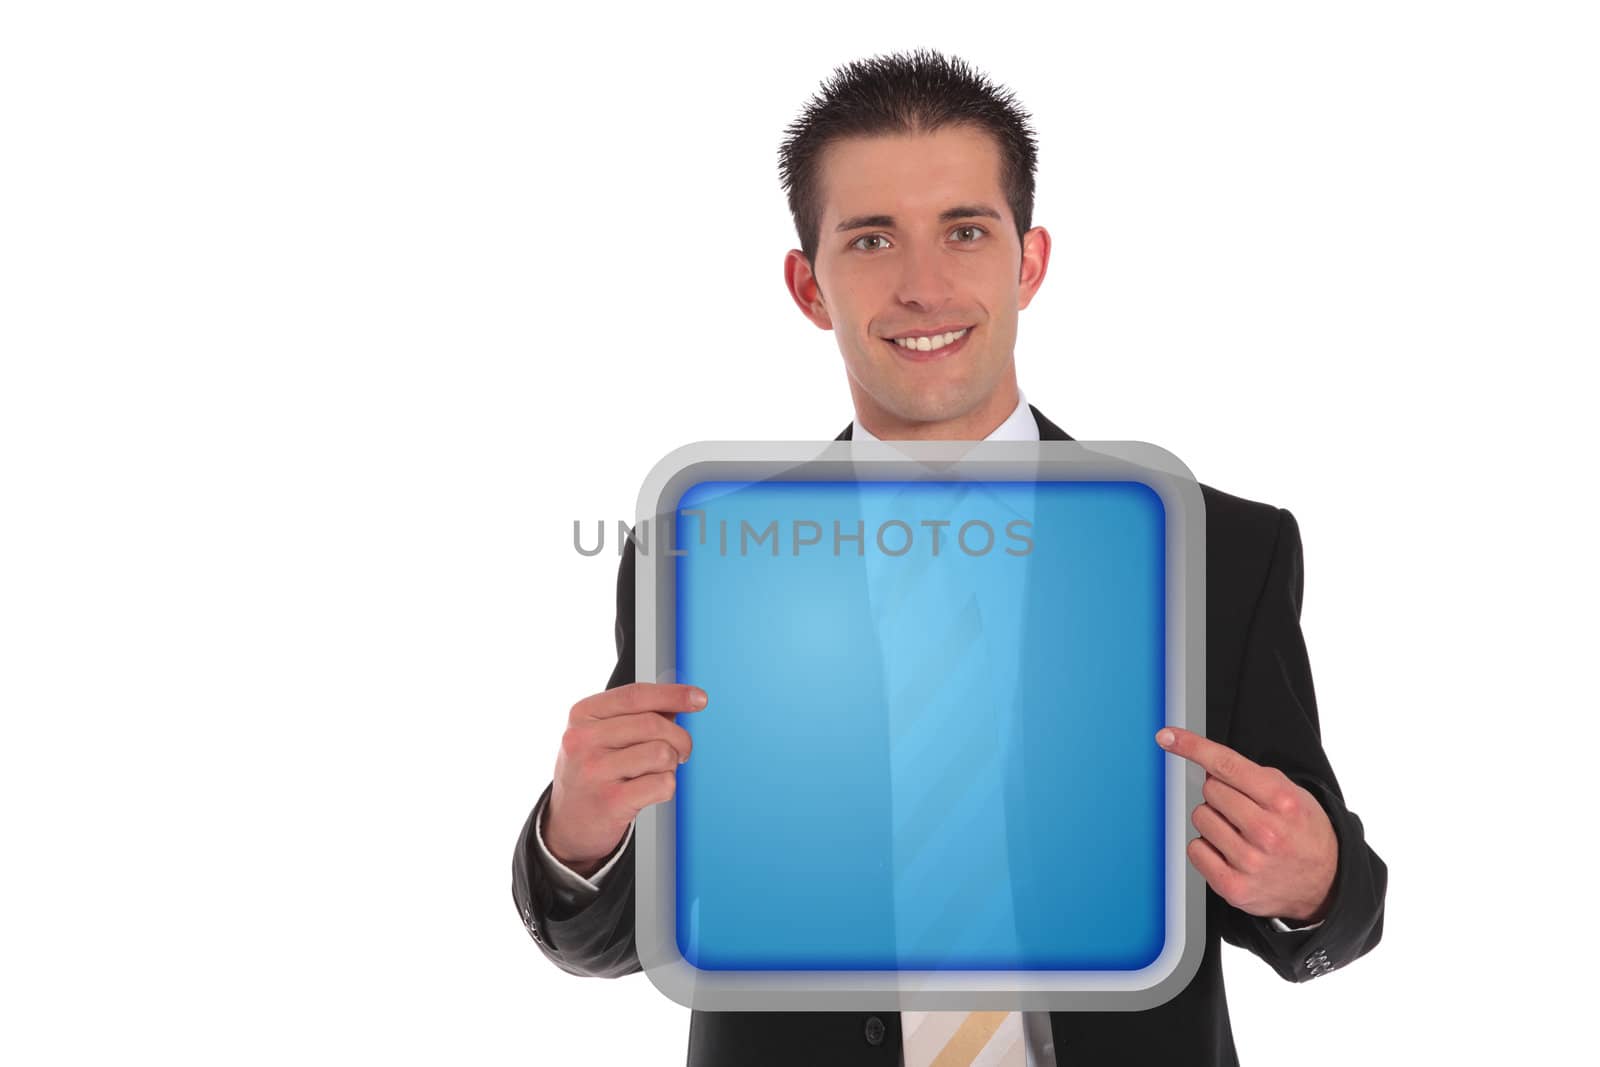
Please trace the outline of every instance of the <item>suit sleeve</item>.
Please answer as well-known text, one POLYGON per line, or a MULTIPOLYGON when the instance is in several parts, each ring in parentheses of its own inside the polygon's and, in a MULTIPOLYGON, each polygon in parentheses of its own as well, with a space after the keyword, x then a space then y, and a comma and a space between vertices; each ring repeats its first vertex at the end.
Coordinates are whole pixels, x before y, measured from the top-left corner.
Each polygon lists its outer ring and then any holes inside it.
POLYGON ((549 851, 543 840, 543 813, 548 806, 550 790, 548 789, 535 806, 532 820, 534 831, 533 862, 541 867, 558 885, 558 897, 561 890, 570 892, 573 902, 592 900, 599 893, 608 874, 613 870, 629 842, 635 829, 637 820, 631 822, 622 840, 598 870, 586 877, 566 866, 549 851))
POLYGON ((1255 762, 1277 768, 1317 798, 1328 815, 1338 839, 1338 865, 1328 913, 1320 925, 1306 930, 1279 931, 1268 918, 1253 916, 1224 902, 1221 934, 1224 939, 1259 956, 1287 981, 1301 982, 1335 970, 1369 952, 1381 939, 1387 880, 1387 866, 1366 841, 1362 820, 1348 808, 1323 748, 1309 660, 1300 624, 1304 579, 1302 545, 1297 523, 1289 511, 1279 508, 1279 523, 1266 577, 1249 629, 1240 675, 1239 690, 1226 744, 1255 762))
MULTIPOLYGON (((614 978, 641 971, 635 940, 635 903, 634 872, 636 835, 631 832, 595 893, 558 877, 539 857, 537 821, 553 787, 548 784, 524 825, 513 852, 512 894, 525 928, 544 954, 561 969, 579 976, 614 978)), ((634 681, 634 545, 628 539, 618 570, 615 636, 618 660, 605 689, 616 688, 634 681)))

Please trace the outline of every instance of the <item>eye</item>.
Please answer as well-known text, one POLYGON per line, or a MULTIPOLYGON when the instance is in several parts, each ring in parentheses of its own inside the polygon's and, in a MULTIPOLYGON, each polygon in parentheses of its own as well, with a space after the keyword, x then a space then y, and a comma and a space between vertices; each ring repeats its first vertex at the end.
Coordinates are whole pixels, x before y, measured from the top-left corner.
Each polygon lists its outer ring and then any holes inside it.
POLYGON ((974 243, 980 235, 986 235, 987 231, 983 227, 971 224, 967 224, 959 227, 952 231, 952 235, 960 234, 967 231, 971 231, 974 235, 970 240, 958 240, 958 243, 974 243))
POLYGON ((851 247, 858 248, 863 251, 873 251, 877 248, 862 248, 862 242, 867 241, 875 241, 886 242, 887 240, 885 236, 881 234, 868 234, 858 238, 853 241, 851 247))

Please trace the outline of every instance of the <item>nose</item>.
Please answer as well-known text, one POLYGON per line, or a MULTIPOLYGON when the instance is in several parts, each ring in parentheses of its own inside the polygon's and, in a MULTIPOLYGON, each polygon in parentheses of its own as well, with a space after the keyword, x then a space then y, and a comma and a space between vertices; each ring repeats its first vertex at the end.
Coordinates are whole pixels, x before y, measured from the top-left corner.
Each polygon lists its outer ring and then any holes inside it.
POLYGON ((942 250, 935 248, 911 247, 900 259, 902 270, 897 285, 896 297, 902 304, 923 312, 938 311, 949 302, 954 292, 949 260, 942 250))

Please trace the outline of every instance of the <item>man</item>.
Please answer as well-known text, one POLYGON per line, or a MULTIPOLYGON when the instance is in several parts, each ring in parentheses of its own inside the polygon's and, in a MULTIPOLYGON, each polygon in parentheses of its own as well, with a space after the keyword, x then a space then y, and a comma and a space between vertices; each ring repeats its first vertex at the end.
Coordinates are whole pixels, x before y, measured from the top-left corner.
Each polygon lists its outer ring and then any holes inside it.
MULTIPOLYGON (((1303 577, 1298 528, 1290 512, 1202 487, 1207 521, 1207 738, 1173 728, 1151 740, 1208 771, 1188 857, 1207 882, 1206 951, 1195 979, 1171 1001, 1141 1012, 692 1012, 689 1047, 690 1066, 822 1064, 1004 1064, 1236 1064, 1220 964, 1220 940, 1246 948, 1293 982, 1340 967, 1370 950, 1381 936, 1387 867, 1365 842, 1362 823, 1347 807, 1322 747, 1310 669, 1298 623, 1303 577)), ((1025 116, 1010 98, 958 61, 919 51, 842 67, 789 131, 780 164, 802 247, 784 261, 788 289, 806 318, 837 335, 857 417, 838 439, 1071 440, 1018 390, 1013 354, 1018 317, 1044 281, 1050 236, 1031 224, 1035 146, 1025 116)), ((616 641, 619 659, 605 690, 573 705, 552 781, 525 824, 514 855, 513 894, 532 938, 556 965, 574 974, 615 977, 640 970, 634 944, 633 821, 641 807, 672 797, 677 766, 691 755, 690 735, 672 719, 676 713, 716 714, 716 696, 682 685, 634 684, 634 559, 629 543, 618 574, 616 641)))

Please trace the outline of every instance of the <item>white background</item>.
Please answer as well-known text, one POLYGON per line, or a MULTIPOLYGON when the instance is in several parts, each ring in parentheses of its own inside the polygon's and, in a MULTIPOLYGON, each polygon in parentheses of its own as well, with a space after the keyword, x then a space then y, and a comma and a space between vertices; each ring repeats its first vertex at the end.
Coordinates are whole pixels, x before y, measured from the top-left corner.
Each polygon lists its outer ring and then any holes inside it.
POLYGON ((581 558, 571 548, 571 520, 629 517, 644 473, 675 445, 708 438, 831 439, 853 414, 834 337, 807 324, 782 288, 781 258, 795 241, 775 171, 781 131, 835 64, 922 44, 964 56, 1018 92, 1041 136, 1036 218, 1055 238, 1048 279, 1021 321, 1016 361, 1026 396, 1077 439, 1147 439, 1174 451, 1210 486, 1291 509, 1305 537, 1305 618, 1328 754, 1392 877, 1383 944, 1332 977, 1294 986, 1242 951, 1225 950, 1232 1023, 1245 1064, 1498 1063, 1520 1048, 1536 1063, 1582 1059, 1593 980, 1591 837, 1593 493, 1588 460, 1600 285, 1595 20, 1584 4, 1390 3, 1112 4, 1033 12, 1020 5, 792 5, 765 13, 672 8, 546 14, 525 3, 9 5, 0 23, 0 613, 2 842, 0 1056, 14 1063, 682 1063, 689 1016, 638 975, 610 984, 558 972, 525 934, 509 894, 513 839, 550 774, 569 705, 602 687, 611 669, 615 557, 581 558))

